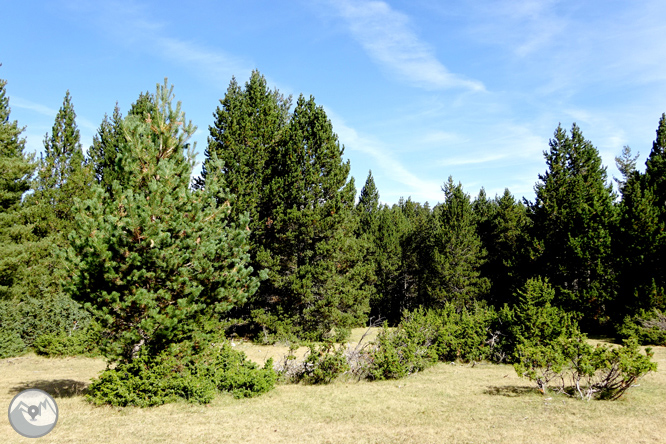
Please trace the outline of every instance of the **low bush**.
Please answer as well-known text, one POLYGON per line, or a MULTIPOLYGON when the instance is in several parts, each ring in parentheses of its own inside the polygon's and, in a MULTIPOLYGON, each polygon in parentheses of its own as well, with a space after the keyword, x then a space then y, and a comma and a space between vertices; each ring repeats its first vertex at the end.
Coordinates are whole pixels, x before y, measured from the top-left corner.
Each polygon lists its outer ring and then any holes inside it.
POLYGON ((26 298, 22 300, 10 300, 0 301, 0 357, 7 357, 19 355, 30 349, 41 336, 48 336, 52 338, 43 340, 53 342, 53 336, 72 336, 88 329, 92 321, 90 314, 77 303, 65 295, 54 295, 42 299, 26 298))
POLYGON ((433 312, 422 309, 418 309, 413 312, 405 314, 403 320, 395 329, 391 329, 385 324, 373 343, 373 347, 369 350, 371 363, 369 368, 368 375, 371 379, 381 380, 386 379, 398 379, 420 371, 437 361, 437 353, 434 345, 437 337, 438 327, 438 321, 433 312))
POLYGON ((659 310, 654 309, 650 311, 641 311, 633 316, 625 318, 623 323, 618 329, 617 334, 620 339, 624 339, 635 338, 640 345, 651 345, 666 346, 666 314, 659 310))
POLYGON ((194 344, 188 342, 174 345, 157 356, 151 356, 146 353, 140 353, 131 362, 119 363, 113 368, 109 368, 93 381, 88 390, 88 400, 97 405, 131 406, 146 407, 158 405, 182 399, 190 402, 204 404, 210 402, 219 391, 230 392, 235 398, 253 397, 269 391, 274 387, 277 377, 272 368, 272 360, 269 360, 263 368, 259 368, 255 363, 248 361, 243 353, 232 349, 228 343, 210 344, 200 349, 194 344))
POLYGON ((656 371, 656 364, 651 361, 653 354, 649 348, 642 354, 635 340, 630 340, 622 347, 611 347, 607 345, 591 346, 587 341, 585 335, 572 338, 562 338, 548 343, 536 344, 532 342, 526 342, 518 346, 520 358, 515 367, 518 374, 535 382, 540 391, 544 393, 550 389, 586 400, 594 398, 616 400, 623 396, 628 389, 634 385, 636 381, 651 371, 656 371))

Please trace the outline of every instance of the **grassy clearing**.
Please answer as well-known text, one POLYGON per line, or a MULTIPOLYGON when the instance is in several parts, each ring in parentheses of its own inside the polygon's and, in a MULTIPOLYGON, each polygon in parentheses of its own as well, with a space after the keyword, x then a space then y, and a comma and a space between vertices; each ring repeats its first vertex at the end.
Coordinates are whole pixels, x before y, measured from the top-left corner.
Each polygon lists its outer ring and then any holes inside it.
MULTIPOLYGON (((86 403, 81 393, 88 381, 106 367, 103 360, 82 358, 46 359, 32 355, 0 361, 0 405, 7 406, 14 395, 24 388, 37 387, 56 395, 61 417, 53 432, 40 440, 45 443, 162 443, 166 442, 191 443, 245 442, 279 443, 288 442, 313 443, 666 443, 666 348, 655 347, 655 358, 661 371, 647 376, 619 402, 581 402, 558 395, 543 396, 534 390, 528 381, 518 378, 512 367, 504 365, 454 365, 441 363, 421 373, 402 380, 379 382, 339 382, 326 386, 284 385, 267 394, 254 399, 236 400, 229 395, 220 395, 210 405, 204 406, 179 403, 149 409, 94 407, 86 403)), ((279 358, 288 347, 262 347, 242 342, 236 345, 259 363, 269 357, 279 358)), ((0 426, 0 443, 34 442, 15 434, 6 418, 0 426)), ((358 338, 364 331, 353 332, 358 338)))

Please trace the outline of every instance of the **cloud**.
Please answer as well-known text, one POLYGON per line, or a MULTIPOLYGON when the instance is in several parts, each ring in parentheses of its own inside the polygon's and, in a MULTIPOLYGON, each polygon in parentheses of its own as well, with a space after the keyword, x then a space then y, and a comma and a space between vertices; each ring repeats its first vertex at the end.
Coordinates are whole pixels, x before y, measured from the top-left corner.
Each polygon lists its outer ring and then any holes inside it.
POLYGON ((406 15, 394 10, 383 1, 356 1, 344 0, 332 3, 338 13, 347 23, 352 34, 374 61, 398 76, 421 88, 430 89, 443 89, 460 88, 476 91, 485 91, 484 85, 479 81, 467 79, 459 75, 449 72, 443 64, 438 61, 431 48, 419 39, 415 32, 410 27, 410 21, 406 15))
MULTIPOLYGON (((346 148, 366 154, 374 159, 379 168, 373 168, 374 172, 380 171, 386 176, 408 187, 408 189, 398 193, 403 196, 415 195, 424 196, 432 203, 442 199, 442 194, 440 190, 441 185, 440 181, 432 181, 424 180, 411 172, 397 159, 393 156, 389 149, 380 142, 376 141, 369 137, 360 134, 353 128, 345 124, 344 120, 334 112, 326 108, 327 115, 331 121, 340 141, 346 148)), ((393 197, 399 197, 387 190, 384 194, 393 197)))
POLYGON ((69 5, 73 10, 84 13, 94 21, 102 31, 115 40, 134 50, 157 54, 163 59, 184 67, 218 87, 221 85, 225 87, 232 76, 249 75, 252 69, 252 64, 244 58, 235 56, 217 48, 212 48, 200 43, 176 38, 169 30, 177 24, 161 22, 147 17, 154 16, 146 3, 121 1, 107 3, 91 2, 85 8, 76 3, 69 5))
POLYGON ((40 104, 14 96, 12 97, 10 102, 10 106, 28 110, 33 111, 39 114, 46 116, 55 118, 57 111, 56 109, 53 109, 44 105, 40 104))

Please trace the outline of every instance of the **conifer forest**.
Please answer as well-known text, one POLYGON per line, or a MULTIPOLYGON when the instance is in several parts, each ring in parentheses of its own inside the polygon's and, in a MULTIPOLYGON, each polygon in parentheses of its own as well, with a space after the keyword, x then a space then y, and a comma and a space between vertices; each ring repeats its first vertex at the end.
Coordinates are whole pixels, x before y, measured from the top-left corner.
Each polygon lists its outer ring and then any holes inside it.
POLYGON ((583 399, 618 399, 641 376, 657 369, 646 346, 666 346, 666 113, 655 117, 655 136, 644 170, 628 146, 615 158, 622 177, 609 178, 598 151, 576 123, 570 128, 555 124, 550 143, 543 147, 543 173, 534 178, 535 200, 519 199, 507 188, 502 195, 468 194, 454 177, 442 176, 442 203, 433 206, 407 197, 392 205, 382 204, 371 170, 364 179, 350 177, 350 164, 328 116, 313 97, 282 95, 257 70, 245 81, 232 80, 210 119, 201 175, 193 176, 194 148, 189 141, 195 130, 167 80, 139 96, 129 109, 110 108, 89 148, 81 145, 73 97, 67 91, 39 157, 26 151, 22 125, 11 117, 11 85, 0 79, 0 359, 32 352, 49 356, 102 355, 112 365, 93 381, 87 396, 96 404, 150 406, 181 398, 206 403, 220 390, 243 398, 264 393, 280 382, 326 383, 343 374, 370 380, 401 378, 439 361, 508 363, 542 390, 559 390, 583 399), (231 348, 225 340, 235 336, 263 344, 307 345, 310 351, 300 367, 268 362, 262 368, 231 348), (353 328, 375 326, 380 332, 371 346, 349 353, 342 346, 353 328), (588 337, 611 337, 619 346, 591 346, 588 337))

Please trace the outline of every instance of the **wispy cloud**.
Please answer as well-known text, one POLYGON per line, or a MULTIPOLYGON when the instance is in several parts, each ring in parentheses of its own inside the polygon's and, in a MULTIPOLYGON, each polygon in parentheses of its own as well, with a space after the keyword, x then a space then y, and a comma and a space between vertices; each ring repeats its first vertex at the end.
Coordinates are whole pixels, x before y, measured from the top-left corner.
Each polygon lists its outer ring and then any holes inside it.
MULTIPOLYGON (((327 108, 326 112, 331 121, 340 141, 346 148, 366 154, 373 158, 379 168, 373 168, 376 177, 378 170, 384 175, 407 187, 399 195, 408 196, 418 196, 433 203, 442 199, 441 186, 440 182, 425 180, 408 170, 403 163, 396 159, 389 149, 380 142, 370 137, 360 134, 353 128, 347 125, 342 118, 334 112, 327 108)), ((396 201, 398 196, 391 195, 396 201)))
POLYGON ((347 23, 352 34, 375 61, 393 73, 415 85, 427 89, 440 89, 461 88, 479 92, 485 89, 483 83, 450 72, 436 57, 432 48, 422 41, 411 28, 409 17, 404 14, 394 10, 386 3, 381 1, 359 1, 344 0, 331 3, 338 13, 347 23))
POLYGON ((40 104, 14 96, 11 98, 10 105, 11 107, 15 107, 32 111, 45 116, 51 117, 55 117, 58 111, 44 105, 40 104))
POLYGON ((91 3, 84 7, 77 3, 70 4, 71 9, 84 13, 99 25, 100 29, 114 39, 135 51, 158 54, 161 58, 191 71, 217 87, 226 86, 232 76, 248 76, 253 66, 247 59, 233 55, 219 48, 213 48, 201 42, 176 38, 170 28, 178 25, 151 19, 150 7, 144 3, 120 0, 106 3, 91 3))

